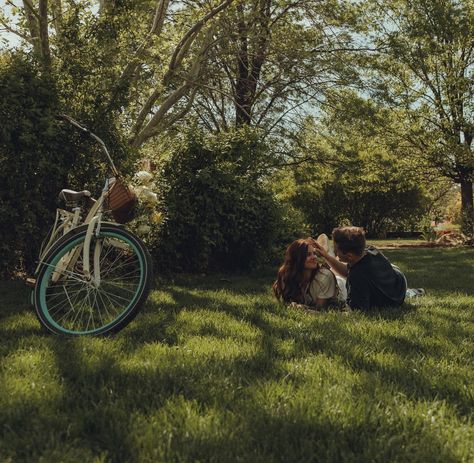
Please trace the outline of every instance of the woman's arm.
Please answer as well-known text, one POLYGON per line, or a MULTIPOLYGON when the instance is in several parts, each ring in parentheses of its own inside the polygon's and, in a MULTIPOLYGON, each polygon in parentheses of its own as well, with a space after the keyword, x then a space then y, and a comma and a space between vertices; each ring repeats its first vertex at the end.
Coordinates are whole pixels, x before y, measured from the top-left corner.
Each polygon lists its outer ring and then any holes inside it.
POLYGON ((320 309, 325 308, 328 304, 328 299, 321 298, 317 298, 314 302, 315 306, 316 309, 320 309))

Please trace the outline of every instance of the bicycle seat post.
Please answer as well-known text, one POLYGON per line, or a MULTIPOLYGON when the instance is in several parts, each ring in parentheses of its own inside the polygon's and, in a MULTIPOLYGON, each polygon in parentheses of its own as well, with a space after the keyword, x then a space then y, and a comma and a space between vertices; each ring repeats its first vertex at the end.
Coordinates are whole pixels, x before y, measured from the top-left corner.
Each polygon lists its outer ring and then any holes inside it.
POLYGON ((72 224, 73 224, 73 228, 77 226, 80 220, 81 216, 82 209, 80 206, 76 205, 76 206, 72 208, 72 210, 74 214, 72 224))

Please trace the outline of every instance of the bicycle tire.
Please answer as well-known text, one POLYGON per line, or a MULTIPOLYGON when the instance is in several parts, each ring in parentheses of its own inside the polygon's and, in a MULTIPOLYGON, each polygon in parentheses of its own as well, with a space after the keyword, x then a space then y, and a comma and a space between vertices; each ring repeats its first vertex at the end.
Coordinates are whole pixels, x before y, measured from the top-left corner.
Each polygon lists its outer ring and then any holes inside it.
POLYGON ((74 336, 81 335, 100 335, 116 333, 130 323, 140 310, 148 297, 153 279, 151 258, 143 242, 136 236, 119 225, 111 223, 102 223, 98 237, 93 237, 91 244, 91 254, 96 246, 100 246, 99 257, 101 264, 100 284, 97 286, 82 273, 82 247, 86 236, 87 224, 76 228, 57 241, 41 262, 34 291, 33 298, 36 314, 41 324, 49 331, 55 334, 74 336), (78 257, 74 261, 74 269, 61 268, 62 259, 67 261, 69 256, 75 252, 78 257))

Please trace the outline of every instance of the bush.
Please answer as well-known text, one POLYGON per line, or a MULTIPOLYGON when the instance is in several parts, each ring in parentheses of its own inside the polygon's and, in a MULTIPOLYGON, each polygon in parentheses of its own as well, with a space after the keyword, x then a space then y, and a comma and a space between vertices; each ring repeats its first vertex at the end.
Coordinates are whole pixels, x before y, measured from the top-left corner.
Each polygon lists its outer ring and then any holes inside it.
POLYGON ((329 234, 334 227, 350 223, 364 228, 369 237, 384 237, 388 231, 414 228, 423 215, 427 208, 427 198, 421 186, 416 185, 394 169, 378 177, 369 179, 355 169, 349 173, 343 172, 318 178, 317 173, 313 173, 317 180, 306 180, 300 183, 300 187, 292 200, 294 206, 302 211, 314 234, 323 232, 329 234))
POLYGON ((258 167, 265 157, 265 148, 259 141, 258 133, 247 128, 216 136, 189 133, 183 139, 164 166, 158 181, 161 201, 165 206, 166 219, 158 235, 158 239, 151 247, 158 269, 190 272, 214 270, 232 271, 248 269, 269 260, 275 241, 279 239, 283 221, 281 212, 271 192, 267 191, 260 180, 258 167))
POLYGON ((24 267, 28 270, 32 269, 41 240, 51 222, 51 213, 54 209, 59 186, 66 182, 65 168, 71 161, 68 153, 64 151, 53 118, 58 109, 58 102, 54 88, 54 82, 47 78, 39 76, 28 62, 20 56, 5 58, 0 67, 0 111, 2 123, 0 127, 0 179, 1 189, 0 214, 3 223, 0 232, 0 252, 2 256, 0 271, 2 276, 10 275, 24 267))
MULTIPOLYGON (((53 221, 59 191, 66 187, 92 190, 93 195, 100 193, 103 172, 107 167, 103 154, 97 145, 85 138, 73 129, 57 122, 54 116, 62 110, 56 83, 53 77, 40 74, 28 58, 20 54, 2 54, 0 58, 0 161, 0 214, 2 221, 0 232, 0 277, 11 276, 20 271, 32 272, 41 243, 53 221)), ((89 121, 91 127, 105 138, 108 146, 112 147, 118 164, 127 156, 126 150, 117 149, 120 143, 109 122, 101 118, 99 126, 89 121)))

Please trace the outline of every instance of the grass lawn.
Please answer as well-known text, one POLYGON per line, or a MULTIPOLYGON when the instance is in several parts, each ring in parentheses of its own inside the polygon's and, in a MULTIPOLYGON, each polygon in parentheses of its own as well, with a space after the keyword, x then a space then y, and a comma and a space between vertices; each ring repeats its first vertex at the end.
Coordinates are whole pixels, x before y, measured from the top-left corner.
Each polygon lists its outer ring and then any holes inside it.
POLYGON ((421 245, 427 242, 421 238, 388 238, 386 239, 368 239, 367 245, 373 245, 379 247, 390 245, 421 245))
POLYGON ((378 311, 371 314, 330 312, 311 314, 277 305, 269 289, 275 271, 249 276, 178 277, 174 282, 159 282, 143 311, 130 326, 113 338, 65 339, 44 334, 28 304, 28 290, 19 282, 0 282, 0 426, 0 462, 182 462, 186 461, 299 462, 474 462, 474 249, 398 249, 385 253, 405 271, 411 286, 426 288, 428 295, 400 309, 378 311))

